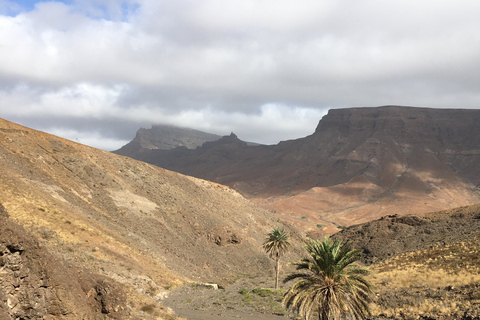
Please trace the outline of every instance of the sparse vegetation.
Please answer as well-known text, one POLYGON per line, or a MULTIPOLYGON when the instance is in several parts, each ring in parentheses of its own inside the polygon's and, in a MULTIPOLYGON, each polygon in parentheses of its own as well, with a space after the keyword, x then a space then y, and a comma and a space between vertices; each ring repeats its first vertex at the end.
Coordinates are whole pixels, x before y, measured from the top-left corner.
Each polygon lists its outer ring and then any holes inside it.
POLYGON ((239 290, 239 293, 243 295, 244 295, 248 294, 249 290, 243 288, 239 290))
MULTIPOLYGON (((193 293, 178 300, 193 310, 215 310, 218 315, 226 310, 268 313, 289 313, 281 305, 285 291, 271 289, 274 277, 264 277, 264 272, 269 263, 262 250, 264 226, 278 221, 238 195, 231 189, 206 181, 164 172, 151 166, 87 149, 53 137, 36 139, 33 131, 28 135, 6 135, 15 138, 16 143, 3 145, 5 168, 2 172, 3 200, 9 208, 9 217, 26 228, 21 234, 31 232, 38 237, 41 245, 33 249, 47 249, 76 268, 90 270, 97 274, 109 276, 123 284, 128 299, 122 306, 138 319, 175 319, 170 309, 163 307, 158 301, 170 290, 190 281, 179 276, 175 271, 184 270, 195 279, 206 279, 233 288, 214 290, 210 287, 185 285, 193 293), (213 240, 221 238, 211 251, 198 250, 199 241, 207 241, 209 231, 213 240), (68 158, 62 154, 68 150, 68 158)), ((478 233, 480 226, 480 205, 449 210, 439 215, 385 217, 380 224, 362 230, 354 219, 347 221, 351 227, 336 226, 347 230, 338 234, 349 234, 365 242, 354 244, 365 246, 365 261, 375 273, 366 279, 377 287, 378 297, 370 306, 373 316, 379 320, 389 318, 414 319, 434 317, 443 320, 480 318, 480 255, 478 233)), ((295 222, 316 229, 311 233, 319 235, 322 227, 330 231, 333 224, 319 225, 327 220, 317 219, 307 211, 291 212, 295 222)), ((21 289, 29 287, 28 281, 36 279, 30 267, 27 277, 21 279, 21 289)), ((9 297, 17 281, 0 295, 9 297)), ((62 274, 49 269, 38 276, 62 274)), ((343 216, 331 223, 346 223, 343 216)), ((24 271, 12 273, 23 277, 24 271)), ((279 265, 275 271, 278 280, 279 265)), ((17 297, 21 290, 14 290, 17 297)), ((10 311, 19 309, 19 304, 10 311)))
POLYGON ((274 290, 267 288, 260 288, 258 287, 251 290, 242 288, 239 292, 242 296, 242 300, 244 304, 249 306, 256 310, 261 312, 278 313, 285 313, 285 309, 283 308, 281 304, 285 290, 274 290))
POLYGON ((480 248, 477 240, 473 239, 470 241, 460 242, 437 246, 413 252, 406 253, 371 266, 375 273, 370 279, 376 286, 379 297, 372 307, 372 314, 376 316, 383 315, 390 317, 397 317, 401 315, 408 318, 428 317, 432 315, 458 319, 458 315, 465 315, 476 316, 480 315, 480 296, 474 295, 480 291, 480 248))

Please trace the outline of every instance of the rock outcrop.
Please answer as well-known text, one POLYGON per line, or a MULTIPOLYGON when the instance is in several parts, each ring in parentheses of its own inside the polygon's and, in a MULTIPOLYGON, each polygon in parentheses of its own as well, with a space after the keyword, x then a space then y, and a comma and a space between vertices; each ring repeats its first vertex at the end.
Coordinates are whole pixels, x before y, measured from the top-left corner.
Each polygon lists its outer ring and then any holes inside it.
POLYGON ((120 285, 111 280, 68 265, 52 255, 33 237, 22 227, 10 220, 4 207, 0 203, 0 319, 69 319, 73 320, 82 319, 86 320, 95 319, 124 319, 128 318, 125 293, 120 285))

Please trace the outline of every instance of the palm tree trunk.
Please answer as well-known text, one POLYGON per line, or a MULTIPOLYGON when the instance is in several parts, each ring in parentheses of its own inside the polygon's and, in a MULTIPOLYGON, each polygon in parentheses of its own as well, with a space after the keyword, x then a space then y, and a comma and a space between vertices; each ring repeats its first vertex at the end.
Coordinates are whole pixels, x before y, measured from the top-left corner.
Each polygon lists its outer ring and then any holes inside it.
POLYGON ((319 320, 328 320, 328 312, 327 312, 323 310, 321 312, 319 309, 318 313, 319 317, 319 320))
POLYGON ((276 260, 275 273, 275 289, 278 289, 279 278, 280 266, 280 260, 278 256, 276 260))
POLYGON ((324 303, 318 311, 319 319, 320 320, 327 320, 329 319, 330 303, 330 293, 328 292, 324 303))

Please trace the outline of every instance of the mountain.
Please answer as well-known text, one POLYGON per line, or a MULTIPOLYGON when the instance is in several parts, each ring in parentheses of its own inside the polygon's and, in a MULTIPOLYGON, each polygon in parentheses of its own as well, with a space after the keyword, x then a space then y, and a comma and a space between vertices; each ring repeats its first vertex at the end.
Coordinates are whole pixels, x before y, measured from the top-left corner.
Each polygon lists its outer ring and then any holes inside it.
MULTIPOLYGON (((269 212, 258 207, 230 188, 219 184, 179 174, 142 162, 79 144, 0 119, 0 201, 9 213, 10 220, 26 229, 45 251, 72 268, 85 270, 94 275, 107 278, 123 288, 127 297, 126 308, 137 319, 153 319, 156 313, 168 312, 157 303, 173 288, 187 282, 209 282, 227 284, 244 275, 253 274, 258 275, 267 274, 273 270, 273 261, 266 256, 262 248, 265 236, 274 226, 283 226, 291 234, 293 246, 292 257, 298 257, 300 250, 299 241, 303 236, 302 232, 276 218, 269 212)), ((0 308, 5 308, 7 296, 0 290, 0 308)), ((6 247, 9 252, 4 251, 0 257, 24 250, 6 247)), ((39 256, 39 263, 48 269, 48 264, 39 256)), ((29 253, 24 252, 25 258, 37 259, 29 253)), ((95 290, 87 296, 96 297, 95 290)), ((71 273, 65 277, 75 277, 71 273)))
POLYGON ((188 149, 194 149, 200 146, 207 141, 214 141, 220 139, 221 136, 192 129, 166 125, 155 125, 150 129, 140 128, 137 132, 136 137, 130 142, 118 150, 112 152, 114 153, 126 156, 133 156, 138 152, 145 149, 172 149, 178 147, 184 147, 188 149))
POLYGON ((179 148, 168 150, 141 149, 133 157, 167 169, 230 186, 248 198, 265 207, 276 211, 279 216, 309 231, 334 232, 339 227, 369 221, 386 215, 431 212, 480 202, 480 136, 480 110, 438 109, 395 106, 384 106, 375 108, 332 109, 321 119, 314 133, 304 138, 282 142, 273 146, 249 146, 232 134, 215 141, 209 142, 194 150, 179 148))

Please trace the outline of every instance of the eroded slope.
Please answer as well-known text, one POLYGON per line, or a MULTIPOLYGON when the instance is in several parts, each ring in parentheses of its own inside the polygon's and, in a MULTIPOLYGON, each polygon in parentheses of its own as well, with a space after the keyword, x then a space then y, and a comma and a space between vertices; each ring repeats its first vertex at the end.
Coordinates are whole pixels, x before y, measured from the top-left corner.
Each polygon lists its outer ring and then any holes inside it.
MULTIPOLYGON (((226 283, 243 274, 268 272, 272 266, 272 261, 264 254, 261 245, 269 229, 281 223, 264 210, 260 209, 229 188, 210 182, 188 177, 124 157, 91 148, 8 122, 0 119, 0 200, 8 210, 12 218, 38 237, 51 252, 77 266, 85 267, 98 274, 104 275, 132 287, 135 292, 148 295, 157 300, 162 298, 167 289, 189 279, 200 281, 226 283)), ((287 226, 293 237, 300 237, 299 233, 287 226)))

